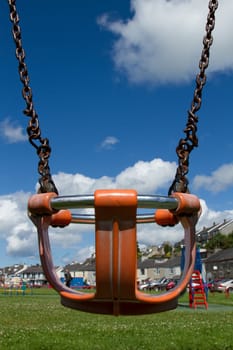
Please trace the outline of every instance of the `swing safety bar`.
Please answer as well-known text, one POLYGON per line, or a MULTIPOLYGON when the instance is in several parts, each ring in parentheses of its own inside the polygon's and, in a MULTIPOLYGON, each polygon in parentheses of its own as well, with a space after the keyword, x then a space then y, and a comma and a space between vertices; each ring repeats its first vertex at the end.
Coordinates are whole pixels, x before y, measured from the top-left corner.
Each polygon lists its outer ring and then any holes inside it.
POLYGON ((196 196, 184 193, 174 193, 168 197, 158 196, 138 195, 135 190, 117 190, 98 190, 92 195, 70 196, 59 196, 55 193, 45 193, 33 195, 29 200, 28 204, 29 216, 37 228, 39 244, 39 249, 42 266, 47 279, 51 286, 61 295, 61 303, 65 306, 83 311, 94 313, 120 315, 131 315, 146 314, 165 311, 177 308, 178 298, 189 282, 194 267, 196 250, 195 239, 195 228, 200 212, 200 202, 196 196), (137 223, 154 222, 163 226, 173 226, 180 222, 184 229, 185 263, 182 275, 178 284, 170 291, 157 295, 146 294, 137 289, 137 240, 136 229, 137 223), (57 276, 53 263, 48 232, 49 226, 57 226, 64 227, 72 223, 78 223, 95 224, 96 268, 96 293, 85 293, 66 287, 57 276), (94 215, 76 214, 71 214, 69 208, 94 208, 94 215), (137 208, 156 208, 155 213, 142 215, 137 214, 137 208))
MULTIPOLYGON (((62 209, 79 208, 94 208, 95 195, 75 195, 73 196, 61 196, 52 198, 50 204, 52 208, 58 210, 62 209)), ((177 209, 179 202, 178 198, 172 197, 161 196, 153 195, 155 196, 149 195, 137 195, 137 208, 160 208, 173 209, 177 209)))
MULTIPOLYGON (((94 195, 76 195, 72 196, 61 196, 52 198, 50 204, 53 209, 59 210, 63 209, 80 208, 94 208, 94 202, 95 198, 94 195)), ((167 209, 174 210, 178 208, 179 202, 177 198, 173 197, 142 195, 137 195, 137 207, 147 209, 147 208, 152 209, 161 209, 165 208, 167 209)), ((83 214, 71 213, 71 223, 95 224, 95 215, 91 214, 83 214)), ((137 214, 136 219, 137 223, 151 223, 155 221, 154 213, 149 213, 147 214, 137 214)))

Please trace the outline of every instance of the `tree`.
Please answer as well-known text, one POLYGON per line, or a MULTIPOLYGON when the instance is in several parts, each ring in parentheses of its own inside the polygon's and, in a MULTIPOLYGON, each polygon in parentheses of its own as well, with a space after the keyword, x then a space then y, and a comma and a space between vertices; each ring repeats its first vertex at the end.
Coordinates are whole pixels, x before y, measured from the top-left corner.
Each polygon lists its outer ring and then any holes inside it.
POLYGON ((142 256, 142 253, 139 246, 139 245, 137 241, 137 257, 139 260, 142 256))
POLYGON ((164 242, 163 244, 164 254, 166 257, 170 257, 172 253, 173 248, 172 247, 171 243, 169 242, 164 242))
POLYGON ((213 250, 217 248, 222 249, 226 249, 232 247, 233 247, 233 233, 229 235, 224 235, 220 233, 217 233, 215 236, 206 243, 206 249, 211 250, 213 250))

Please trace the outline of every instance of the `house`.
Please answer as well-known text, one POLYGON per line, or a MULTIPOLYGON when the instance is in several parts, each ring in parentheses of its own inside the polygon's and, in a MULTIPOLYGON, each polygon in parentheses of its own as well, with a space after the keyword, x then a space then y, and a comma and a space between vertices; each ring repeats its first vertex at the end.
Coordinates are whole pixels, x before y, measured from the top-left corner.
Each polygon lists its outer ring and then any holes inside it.
POLYGON ((0 268, 0 276, 5 276, 10 277, 19 276, 22 272, 24 270, 27 268, 27 265, 19 264, 14 264, 16 265, 9 266, 3 267, 5 268, 0 268))
POLYGON ((162 278, 160 271, 159 266, 160 268, 161 263, 156 262, 156 260, 152 259, 147 259, 145 260, 140 260, 138 261, 137 272, 137 279, 140 283, 141 282, 148 280, 150 280, 159 279, 161 276, 162 278))
POLYGON ((152 246, 148 247, 141 249, 142 256, 141 259, 146 260, 144 259, 153 258, 158 258, 164 255, 164 247, 162 246, 152 246))
POLYGON ((5 268, 0 268, 0 285, 4 285, 5 283, 10 281, 13 278, 17 278, 22 276, 22 272, 27 268, 27 265, 17 264, 10 266, 3 267, 5 268))
POLYGON ((160 268, 163 274, 163 276, 169 279, 170 278, 179 278, 181 275, 181 256, 175 256, 162 263, 162 264, 160 268))
POLYGON ((95 285, 96 281, 96 270, 95 259, 91 258, 89 259, 88 259, 83 263, 73 263, 65 266, 63 270, 61 271, 63 275, 61 276, 64 277, 64 272, 67 268, 70 272, 72 277, 75 278, 82 278, 83 283, 86 283, 90 285, 95 285))
POLYGON ((221 223, 215 224, 217 223, 213 223, 213 225, 209 227, 204 227, 196 233, 196 239, 198 243, 204 244, 208 242, 208 240, 212 239, 215 235, 219 233, 225 235, 227 235, 233 232, 233 219, 229 220, 225 220, 221 223))
POLYGON ((181 274, 181 256, 177 256, 170 259, 156 260, 152 259, 148 259, 141 261, 138 262, 137 273, 137 277, 138 281, 152 280, 156 280, 161 278, 163 277, 170 278, 179 277, 181 274))
POLYGON ((214 253, 204 260, 206 271, 207 277, 207 281, 214 279, 223 278, 233 278, 233 248, 227 248, 229 249, 220 250, 214 253))
MULTIPOLYGON (((215 222, 209 227, 204 227, 198 231, 196 233, 196 242, 203 246, 211 239, 216 235, 218 234, 227 235, 233 232, 233 219, 230 219, 226 220, 226 219, 221 223, 215 223, 215 222)), ((184 244, 184 238, 180 241, 175 243, 173 247, 178 248, 184 244)))
MULTIPOLYGON (((37 264, 38 265, 33 265, 28 267, 24 270, 22 271, 21 275, 23 279, 28 281, 33 287, 39 287, 47 285, 47 281, 41 265, 37 264)), ((59 278, 60 274, 60 272, 62 269, 61 267, 57 267, 56 270, 57 273, 59 278)))

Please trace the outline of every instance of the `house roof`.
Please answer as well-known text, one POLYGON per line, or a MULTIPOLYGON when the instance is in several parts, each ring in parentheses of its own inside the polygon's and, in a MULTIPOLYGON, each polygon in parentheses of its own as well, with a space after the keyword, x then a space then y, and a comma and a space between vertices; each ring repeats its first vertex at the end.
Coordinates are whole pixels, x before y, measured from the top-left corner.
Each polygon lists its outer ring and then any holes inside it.
POLYGON ((145 268, 154 268, 158 266, 161 266, 161 262, 156 261, 158 260, 152 259, 146 259, 144 260, 139 260, 138 263, 138 268, 142 269, 145 268))
POLYGON ((41 265, 35 265, 31 266, 28 266, 23 272, 24 274, 39 273, 43 273, 43 270, 41 265))
POLYGON ((160 266, 166 268, 171 268, 176 267, 181 265, 181 256, 176 256, 172 258, 167 260, 167 261, 161 264, 160 266))
POLYGON ((16 265, 9 266, 2 268, 0 268, 1 273, 0 274, 15 275, 17 275, 24 267, 24 265, 18 264, 14 264, 16 265))
POLYGON ((67 269, 71 272, 82 271, 95 271, 96 269, 96 267, 95 262, 90 263, 90 262, 87 263, 82 263, 84 264, 79 263, 75 263, 66 265, 63 270, 63 272, 66 268, 67 269))
POLYGON ((200 235, 205 233, 210 234, 216 232, 224 232, 224 230, 228 227, 230 231, 232 229, 233 231, 233 219, 229 219, 231 220, 225 220, 221 223, 213 223, 213 225, 209 227, 204 227, 195 233, 197 234, 195 235, 200 235))
POLYGON ((154 268, 158 267, 169 268, 180 266, 180 262, 181 258, 180 256, 177 256, 172 258, 165 260, 167 261, 160 261, 153 259, 148 259, 141 261, 138 262, 138 268, 154 268))
POLYGON ((221 250, 215 253, 208 257, 205 261, 205 263, 209 263, 218 262, 229 260, 233 260, 233 248, 229 248, 227 249, 221 250))

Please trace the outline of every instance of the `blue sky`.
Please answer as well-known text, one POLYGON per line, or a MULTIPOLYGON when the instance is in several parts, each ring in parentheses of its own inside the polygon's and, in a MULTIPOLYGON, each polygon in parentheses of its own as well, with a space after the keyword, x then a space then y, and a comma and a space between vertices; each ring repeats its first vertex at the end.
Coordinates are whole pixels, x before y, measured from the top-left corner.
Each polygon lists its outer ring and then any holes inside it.
MULTIPOLYGON (((175 173, 177 161, 175 150, 186 123, 188 110, 192 99, 208 8, 208 0, 161 0, 107 1, 76 0, 57 1, 35 0, 27 2, 17 0, 21 28, 35 107, 38 114, 43 137, 48 137, 52 148, 50 167, 60 195, 93 193, 96 188, 134 188, 141 194, 155 194, 166 195, 175 173)), ((0 55, 1 93, 0 128, 1 167, 0 206, 0 266, 16 263, 38 263, 37 239, 35 229, 27 217, 26 209, 28 197, 36 191, 38 158, 35 151, 28 142, 26 134, 27 119, 22 112, 24 107, 11 34, 7 2, 0 2, 0 55)), ((216 25, 207 81, 203 94, 203 103, 199 115, 198 131, 199 147, 191 153, 189 174, 190 190, 201 199, 203 212, 198 224, 198 229, 233 217, 232 189, 233 185, 233 170, 232 153, 233 149, 231 111, 233 75, 232 19, 233 3, 228 0, 221 0, 216 15, 216 25)), ((71 225, 64 230, 51 230, 55 264, 64 264, 75 260, 82 261, 92 253, 94 248, 93 227, 71 225)), ((141 225, 138 230, 138 238, 141 245, 160 244, 166 241, 174 242, 182 238, 182 229, 178 226, 172 230, 149 225, 141 225)))

